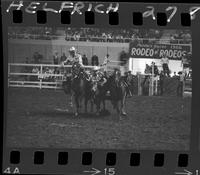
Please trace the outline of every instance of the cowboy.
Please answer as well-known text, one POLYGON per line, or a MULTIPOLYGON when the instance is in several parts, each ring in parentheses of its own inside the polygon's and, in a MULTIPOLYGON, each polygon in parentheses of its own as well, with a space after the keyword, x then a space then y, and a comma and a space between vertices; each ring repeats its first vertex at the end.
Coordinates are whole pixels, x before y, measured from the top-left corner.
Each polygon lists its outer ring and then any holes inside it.
POLYGON ((77 52, 75 47, 71 47, 69 50, 69 57, 67 57, 67 58, 64 62, 63 60, 63 64, 65 64, 69 62, 73 64, 76 63, 77 63, 82 67, 83 67, 82 58, 83 57, 79 54, 77 52))
POLYGON ((126 74, 124 79, 127 91, 127 94, 130 96, 128 97, 132 97, 131 87, 132 77, 131 71, 128 71, 126 74))
POLYGON ((64 66, 66 64, 71 64, 72 66, 72 70, 73 78, 75 75, 76 77, 78 73, 76 72, 74 67, 73 66, 77 64, 77 67, 78 65, 80 70, 83 68, 82 57, 80 54, 78 54, 75 48, 76 47, 71 47, 69 50, 69 55, 66 60, 62 62, 62 66, 64 66))
POLYGON ((177 89, 177 96, 179 96, 183 97, 183 89, 185 77, 185 73, 183 71, 179 71, 181 72, 178 72, 179 76, 179 81, 177 89))
POLYGON ((103 73, 104 72, 101 72, 99 67, 95 66, 93 70, 92 79, 92 81, 97 83, 98 85, 103 86, 107 81, 103 73))
POLYGON ((107 72, 108 71, 107 66, 110 61, 109 54, 106 54, 106 56, 102 64, 100 65, 104 67, 104 71, 107 72))
POLYGON ((162 58, 161 57, 161 62, 163 69, 164 75, 168 74, 166 75, 169 77, 170 77, 169 73, 170 73, 168 65, 169 64, 169 60, 167 56, 167 54, 164 54, 162 58))
POLYGON ((185 53, 184 52, 182 59, 181 64, 183 68, 183 72, 184 70, 186 74, 187 77, 189 73, 189 69, 190 65, 187 57, 185 53))

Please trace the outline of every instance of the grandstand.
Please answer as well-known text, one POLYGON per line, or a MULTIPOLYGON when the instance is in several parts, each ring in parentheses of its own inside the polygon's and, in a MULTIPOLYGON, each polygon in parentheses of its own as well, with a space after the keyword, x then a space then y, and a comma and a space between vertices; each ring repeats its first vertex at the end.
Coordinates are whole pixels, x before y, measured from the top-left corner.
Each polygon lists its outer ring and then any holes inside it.
POLYGON ((144 43, 155 43, 153 42, 162 43, 167 43, 186 44, 191 43, 191 36, 189 31, 185 31, 169 30, 162 30, 145 29, 141 30, 135 29, 114 29, 116 30, 111 29, 89 28, 62 28, 42 27, 9 27, 8 34, 9 39, 27 39, 50 40, 55 40, 64 39, 67 41, 79 41, 102 42, 113 42, 128 43, 134 40, 139 40, 144 43))

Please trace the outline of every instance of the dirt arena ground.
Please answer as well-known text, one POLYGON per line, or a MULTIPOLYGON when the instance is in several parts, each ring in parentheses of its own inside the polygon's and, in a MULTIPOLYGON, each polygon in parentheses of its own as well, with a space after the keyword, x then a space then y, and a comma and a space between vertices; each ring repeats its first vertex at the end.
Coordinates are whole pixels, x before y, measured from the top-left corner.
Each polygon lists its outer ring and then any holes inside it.
POLYGON ((189 149, 190 126, 191 112, 191 97, 182 98, 178 97, 158 97, 136 96, 127 99, 127 111, 128 115, 121 120, 116 116, 116 112, 112 110, 110 103, 107 101, 107 107, 111 113, 110 115, 102 116, 98 116, 91 114, 83 114, 78 117, 73 117, 73 109, 69 107, 67 97, 63 91, 55 90, 23 88, 10 88, 8 91, 7 128, 6 132, 7 138, 7 146, 18 147, 31 147, 54 148, 92 148, 115 149, 134 149, 157 150, 185 150, 189 149))

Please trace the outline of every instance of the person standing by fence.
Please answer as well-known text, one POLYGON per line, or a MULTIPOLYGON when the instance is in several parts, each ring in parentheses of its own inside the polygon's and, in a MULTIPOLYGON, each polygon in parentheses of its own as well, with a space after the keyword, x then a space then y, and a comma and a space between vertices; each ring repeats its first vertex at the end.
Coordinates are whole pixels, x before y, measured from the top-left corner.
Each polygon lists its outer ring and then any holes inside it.
POLYGON ((58 66, 59 60, 58 52, 56 50, 55 53, 53 56, 53 62, 56 66, 57 64, 58 66))
POLYGON ((178 73, 179 75, 179 81, 177 89, 177 96, 183 97, 183 93, 184 87, 183 89, 184 85, 185 76, 184 72, 180 72, 178 73))
POLYGON ((86 65, 87 67, 88 63, 88 59, 85 54, 84 54, 82 58, 83 65, 86 65))
POLYGON ((161 63, 163 70, 164 75, 168 74, 167 75, 169 78, 170 76, 170 74, 168 73, 170 73, 168 65, 169 64, 169 60, 167 56, 167 54, 164 54, 162 58, 161 59, 161 63))
MULTIPOLYGON (((59 61, 59 58, 58 53, 59 52, 55 51, 55 55, 53 55, 53 61, 54 65, 58 65, 59 61)), ((59 73, 59 71, 57 67, 54 68, 54 72, 55 74, 59 73)))
POLYGON ((92 66, 98 66, 99 64, 99 60, 97 55, 93 55, 91 59, 92 66))
POLYGON ((60 63, 61 63, 67 59, 67 58, 64 52, 63 53, 63 54, 60 59, 60 63))

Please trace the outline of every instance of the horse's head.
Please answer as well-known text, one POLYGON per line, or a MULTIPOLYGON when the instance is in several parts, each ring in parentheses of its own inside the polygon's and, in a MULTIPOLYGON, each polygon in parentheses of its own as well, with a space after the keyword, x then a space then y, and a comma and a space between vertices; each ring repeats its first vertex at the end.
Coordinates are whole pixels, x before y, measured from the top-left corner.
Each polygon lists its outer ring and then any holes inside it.
POLYGON ((82 69, 80 64, 76 62, 72 65, 72 76, 74 80, 75 78, 78 79, 76 78, 81 79, 79 78, 84 79, 85 77, 85 73, 83 69, 82 69))

